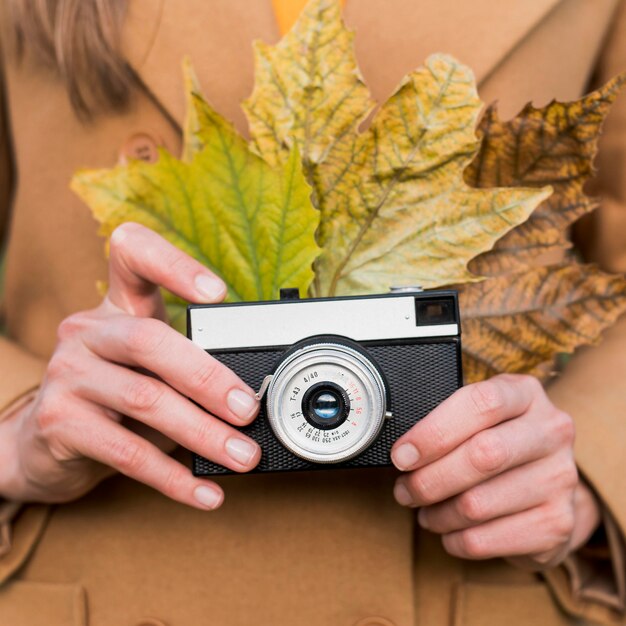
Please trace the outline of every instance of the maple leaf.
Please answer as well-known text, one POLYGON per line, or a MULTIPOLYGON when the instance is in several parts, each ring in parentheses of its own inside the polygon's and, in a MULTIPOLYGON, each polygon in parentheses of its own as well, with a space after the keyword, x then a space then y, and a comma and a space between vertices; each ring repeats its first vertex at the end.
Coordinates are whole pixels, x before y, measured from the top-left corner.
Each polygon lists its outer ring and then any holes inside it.
POLYGON ((296 287, 306 292, 313 277, 312 263, 319 251, 314 238, 319 216, 309 199, 311 191, 304 178, 297 149, 293 149, 283 164, 274 169, 249 150, 247 144, 227 121, 213 111, 199 95, 192 99, 198 139, 195 150, 185 153, 189 162, 182 162, 161 148, 157 164, 136 161, 107 170, 87 170, 76 173, 71 187, 86 201, 101 224, 101 234, 109 236, 116 226, 126 221, 137 221, 149 227, 220 275, 227 284, 229 299, 234 301, 277 298, 280 287, 296 287))
POLYGON ((542 108, 535 108, 529 102, 516 117, 506 121, 499 120, 495 103, 488 108, 478 127, 483 138, 479 153, 464 173, 466 181, 474 187, 489 188, 495 186, 532 186, 551 185, 554 191, 523 224, 517 227, 496 243, 493 250, 479 256, 469 265, 473 272, 482 275, 493 275, 521 268, 572 246, 567 232, 572 223, 597 206, 597 199, 584 194, 583 186, 594 172, 593 162, 602 123, 626 79, 626 74, 616 77, 600 88, 573 102, 565 103, 554 101, 542 108))
MULTIPOLYGON (((338 0, 310 0, 292 30, 275 45, 255 41, 255 87, 243 105, 252 132, 249 146, 199 95, 199 84, 188 61, 184 64, 187 111, 182 162, 163 151, 156 166, 133 162, 126 167, 78 174, 73 185, 91 207, 107 236, 118 223, 131 219, 147 224, 221 275, 229 286, 229 298, 252 300, 276 297, 279 286, 295 286, 316 296, 384 292, 393 284, 433 287, 455 284, 459 290, 464 331, 464 365, 468 382, 504 371, 546 375, 554 355, 591 341, 626 308, 626 281, 571 262, 541 268, 545 253, 561 252, 568 246, 567 227, 596 203, 582 193, 585 181, 590 175, 601 123, 624 78, 617 79, 580 101, 525 108, 515 119, 501 123, 494 106, 487 111, 476 135, 476 122, 482 105, 470 70, 449 56, 436 54, 404 78, 385 104, 375 105, 360 74, 354 54, 354 34, 343 25, 338 0)), ((170 297, 173 311, 184 303, 170 297)))
POLYGON ((276 46, 255 42, 255 89, 244 104, 255 148, 268 162, 279 163, 291 146, 298 146, 322 218, 317 237, 323 251, 315 266, 314 296, 385 292, 394 284, 418 284, 426 288, 478 279, 466 269, 469 261, 483 251, 489 250, 504 233, 527 218, 534 208, 549 195, 550 189, 472 189, 463 181, 463 170, 480 150, 475 128, 481 106, 472 72, 449 56, 433 54, 422 67, 407 75, 377 112, 367 131, 359 132, 359 124, 372 110, 372 102, 358 70, 353 48, 353 34, 343 25, 339 4, 334 0, 314 0, 307 5, 293 28, 276 46))
POLYGON ((483 136, 481 151, 466 172, 466 180, 477 186, 551 184, 555 191, 529 218, 498 241, 492 250, 477 257, 470 265, 471 269, 491 278, 479 284, 458 285, 463 323, 464 373, 467 383, 502 372, 523 372, 546 378, 551 372, 550 363, 557 352, 573 352, 578 345, 596 342, 601 332, 626 310, 626 280, 602 273, 594 266, 577 264, 570 256, 568 266, 561 263, 544 267, 545 261, 569 248, 568 228, 576 219, 595 208, 597 200, 584 194, 583 186, 594 173, 593 162, 602 123, 626 78, 623 74, 577 101, 566 103, 553 101, 542 109, 528 105, 515 117, 507 121, 499 121, 495 106, 489 109, 480 126, 483 136))
POLYGON ((582 344, 595 342, 603 329, 614 322, 620 314, 626 310, 626 282, 623 277, 606 274, 594 267, 573 263, 541 267, 533 267, 513 275, 501 275, 482 282, 460 287, 460 305, 463 331, 464 377, 466 383, 481 380, 499 373, 528 373, 544 379, 551 373, 550 364, 556 354, 572 352, 574 348, 582 344))

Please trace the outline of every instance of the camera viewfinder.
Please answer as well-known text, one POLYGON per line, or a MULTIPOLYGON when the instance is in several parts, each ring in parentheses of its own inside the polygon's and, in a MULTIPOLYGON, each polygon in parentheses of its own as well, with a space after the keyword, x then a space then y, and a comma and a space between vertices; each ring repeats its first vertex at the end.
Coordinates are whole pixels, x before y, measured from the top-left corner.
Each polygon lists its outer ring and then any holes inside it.
POLYGON ((455 308, 454 298, 424 298, 416 299, 416 324, 420 326, 456 323, 455 308))

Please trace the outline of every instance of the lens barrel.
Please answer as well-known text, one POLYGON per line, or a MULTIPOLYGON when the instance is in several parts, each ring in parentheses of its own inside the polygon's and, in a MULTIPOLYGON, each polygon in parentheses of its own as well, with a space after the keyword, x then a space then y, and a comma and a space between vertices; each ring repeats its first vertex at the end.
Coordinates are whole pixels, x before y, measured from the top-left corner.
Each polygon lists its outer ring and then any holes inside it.
POLYGON ((345 338, 323 336, 310 338, 291 347, 277 366, 265 394, 268 422, 275 436, 293 454, 305 460, 317 463, 339 463, 355 457, 368 448, 378 437, 384 424, 387 406, 386 384, 379 368, 362 347, 345 338))

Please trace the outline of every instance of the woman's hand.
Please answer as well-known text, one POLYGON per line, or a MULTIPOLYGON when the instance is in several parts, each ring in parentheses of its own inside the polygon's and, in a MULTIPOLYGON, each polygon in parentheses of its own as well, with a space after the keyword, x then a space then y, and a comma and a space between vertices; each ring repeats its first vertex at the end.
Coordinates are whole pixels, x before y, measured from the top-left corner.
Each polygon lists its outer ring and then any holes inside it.
POLYGON ((404 473, 397 481, 394 491, 395 498, 402 505, 420 507, 418 519, 423 528, 442 534, 444 548, 454 556, 471 559, 506 557, 517 565, 537 569, 555 565, 587 540, 599 523, 599 509, 591 492, 579 479, 573 455, 574 427, 572 419, 550 403, 540 383, 534 377, 518 375, 500 375, 489 380, 464 387, 451 396, 397 441, 392 448, 392 461, 404 473))
POLYGON ((59 325, 58 342, 36 400, 0 425, 0 457, 10 460, 1 467, 0 494, 13 499, 59 502, 78 498, 115 470, 156 489, 175 500, 202 509, 216 509, 223 500, 223 491, 213 482, 193 477, 189 470, 163 452, 175 448, 175 442, 237 472, 248 471, 259 462, 261 451, 256 443, 227 424, 242 425, 251 422, 259 408, 254 393, 233 372, 167 325, 159 285, 192 302, 220 302, 227 292, 224 283, 201 265, 153 232, 137 224, 127 223, 116 229, 110 240, 109 293, 96 309, 72 315, 59 325))

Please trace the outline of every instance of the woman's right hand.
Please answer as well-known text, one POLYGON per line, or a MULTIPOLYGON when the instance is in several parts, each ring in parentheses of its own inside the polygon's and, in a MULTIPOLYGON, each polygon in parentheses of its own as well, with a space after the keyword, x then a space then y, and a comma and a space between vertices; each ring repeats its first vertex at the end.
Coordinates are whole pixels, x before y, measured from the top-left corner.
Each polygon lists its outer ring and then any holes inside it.
POLYGON ((109 291, 98 308, 69 316, 59 325, 58 342, 36 399, 0 425, 0 457, 8 460, 0 470, 0 495, 22 501, 64 502, 85 494, 104 478, 117 471, 158 490, 170 498, 201 509, 215 509, 223 503, 223 491, 215 483, 192 476, 190 471, 166 453, 179 444, 238 473, 249 470, 260 461, 260 446, 227 423, 239 426, 252 422, 259 409, 254 392, 226 367, 167 325, 159 285, 193 303, 222 301, 227 287, 206 268, 150 230, 129 222, 115 229, 110 241, 109 291))

